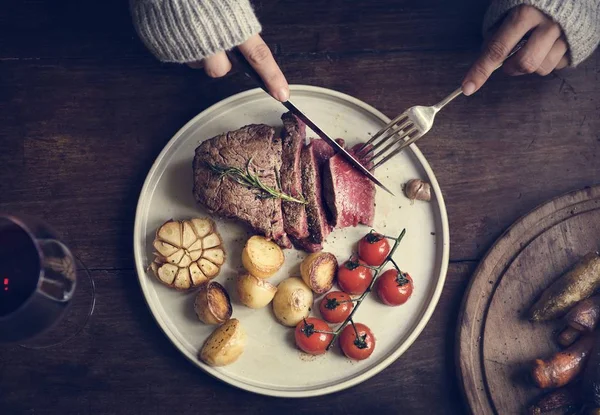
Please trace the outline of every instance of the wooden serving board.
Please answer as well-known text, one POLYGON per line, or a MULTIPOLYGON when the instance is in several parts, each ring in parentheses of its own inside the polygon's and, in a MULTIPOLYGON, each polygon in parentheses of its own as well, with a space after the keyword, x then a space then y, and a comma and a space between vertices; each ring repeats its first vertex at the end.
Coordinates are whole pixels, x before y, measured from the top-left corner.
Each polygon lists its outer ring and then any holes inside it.
POLYGON ((501 237, 487 254, 474 273, 463 302, 458 325, 456 359, 464 394, 472 414, 520 414, 543 392, 533 387, 528 379, 528 365, 533 359, 550 355, 558 349, 555 340, 557 331, 561 328, 560 322, 530 324, 525 315, 536 297, 555 279, 565 272, 587 252, 600 249, 600 185, 564 195, 541 206, 518 221, 501 237))

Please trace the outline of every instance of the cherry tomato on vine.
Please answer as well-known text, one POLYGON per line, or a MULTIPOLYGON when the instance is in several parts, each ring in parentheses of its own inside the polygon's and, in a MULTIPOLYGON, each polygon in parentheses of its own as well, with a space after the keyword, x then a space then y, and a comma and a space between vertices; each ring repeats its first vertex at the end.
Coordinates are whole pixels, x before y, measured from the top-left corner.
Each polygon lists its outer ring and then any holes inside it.
POLYGON ((383 273, 377 280, 377 294, 383 303, 390 306, 398 306, 403 304, 411 297, 413 290, 413 281, 411 277, 408 273, 399 272, 395 269, 390 269, 383 273))
POLYGON ((305 352, 313 355, 317 355, 325 353, 327 347, 333 339, 333 334, 324 332, 329 332, 332 330, 325 321, 317 318, 308 318, 298 323, 295 330, 295 340, 298 347, 305 352))
POLYGON ((344 328, 339 337, 340 346, 343 352, 348 358, 356 360, 363 360, 369 357, 373 353, 375 346, 375 339, 372 332, 366 325, 359 323, 355 323, 354 326, 350 323, 344 328))
POLYGON ((364 266, 364 262, 352 258, 344 263, 338 270, 338 283, 341 289, 345 292, 352 295, 359 295, 365 292, 370 285, 373 279, 373 275, 372 270, 364 266))
POLYGON ((333 291, 326 294, 322 299, 319 306, 320 313, 325 320, 331 323, 341 323, 349 316, 354 306, 349 295, 340 291, 333 291))
POLYGON ((388 240, 381 234, 372 231, 367 234, 359 241, 358 248, 358 255, 366 264, 373 266, 380 266, 385 260, 390 252, 390 245, 388 240))

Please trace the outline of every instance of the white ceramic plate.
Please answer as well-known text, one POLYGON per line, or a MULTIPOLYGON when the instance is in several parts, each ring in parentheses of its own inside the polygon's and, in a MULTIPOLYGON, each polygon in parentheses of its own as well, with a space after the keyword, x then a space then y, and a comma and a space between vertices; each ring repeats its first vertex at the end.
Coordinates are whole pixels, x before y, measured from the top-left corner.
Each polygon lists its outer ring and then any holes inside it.
MULTIPOLYGON (((353 362, 342 356, 337 347, 326 355, 308 358, 294 347, 293 329, 283 327, 275 321, 270 306, 260 310, 250 310, 236 302, 234 286, 235 277, 241 269, 241 252, 247 233, 243 227, 230 221, 215 218, 228 254, 227 262, 216 280, 222 283, 231 294, 234 308, 233 316, 239 319, 248 334, 247 347, 238 361, 226 367, 212 368, 198 361, 197 352, 214 328, 198 321, 193 310, 194 294, 182 294, 164 286, 146 270, 152 258, 152 242, 156 228, 170 218, 179 219, 208 215, 195 202, 192 193, 192 160, 198 143, 223 132, 236 129, 251 123, 262 123, 281 127, 280 117, 285 108, 257 88, 234 96, 209 108, 187 123, 168 143, 158 157, 147 176, 137 207, 134 235, 135 262, 142 290, 151 311, 161 328, 177 348, 195 364, 212 375, 234 386, 261 394, 285 397, 303 397, 327 394, 356 385, 375 375, 396 360, 415 340, 429 320, 442 291, 448 264, 449 236, 446 210, 439 186, 427 161, 414 145, 387 165, 377 170, 377 175, 397 196, 393 197, 381 190, 377 190, 375 230, 395 236, 405 227, 408 232, 394 258, 402 268, 413 276, 415 289, 412 298, 402 307, 388 307, 379 302, 374 293, 367 297, 355 315, 355 321, 367 324, 374 332, 377 342, 373 355, 365 361, 353 362), (417 176, 432 183, 433 197, 431 202, 411 202, 402 194, 401 187, 404 182, 417 176)), ((348 145, 352 145, 379 130, 389 119, 373 108, 354 98, 328 89, 306 86, 292 86, 293 101, 332 136, 345 138, 348 145)), ((337 229, 330 235, 323 249, 336 255, 340 263, 346 260, 356 248, 356 243, 370 228, 360 226, 355 228, 337 229)), ((270 280, 275 283, 291 275, 299 275, 299 264, 305 253, 288 249, 284 267, 270 280)))

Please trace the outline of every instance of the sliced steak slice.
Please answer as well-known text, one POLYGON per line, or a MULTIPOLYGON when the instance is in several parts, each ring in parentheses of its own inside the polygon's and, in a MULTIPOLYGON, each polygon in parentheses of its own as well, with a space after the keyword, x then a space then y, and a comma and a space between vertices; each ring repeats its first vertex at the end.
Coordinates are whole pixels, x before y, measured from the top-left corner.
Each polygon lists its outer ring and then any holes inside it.
MULTIPOLYGON (((313 144, 315 157, 319 168, 321 168, 325 162, 335 155, 335 151, 328 143, 321 139, 315 139, 313 138, 309 141, 313 144)), ((335 140, 340 146, 344 147, 345 143, 343 139, 338 138, 335 140)))
POLYGON ((304 251, 310 253, 318 252, 322 250, 323 246, 320 244, 311 242, 309 237, 307 238, 301 239, 297 239, 291 238, 291 240, 293 244, 296 248, 304 251))
MULTIPOLYGON (((329 159, 335 155, 335 151, 328 143, 321 139, 311 138, 311 142, 313 149, 314 154, 321 177, 323 177, 324 166, 329 159)), ((329 233, 334 229, 335 219, 333 214, 325 204, 324 210, 329 226, 329 233)), ((337 138, 336 141, 340 146, 345 147, 345 141, 341 138, 337 138)))
POLYGON ((248 160, 252 160, 251 169, 257 173, 264 184, 273 187, 277 186, 276 172, 280 169, 282 149, 281 140, 275 136, 273 128, 263 124, 246 126, 234 131, 228 132, 204 141, 196 149, 193 163, 194 185, 193 192, 197 202, 205 206, 210 212, 225 217, 237 219, 249 225, 257 232, 269 238, 289 244, 284 230, 281 203, 279 198, 264 198, 260 191, 240 184, 228 176, 222 176, 211 169, 209 165, 217 165, 223 167, 233 167, 245 170, 248 160))
POLYGON ((324 195, 328 208, 333 214, 335 227, 342 228, 361 224, 372 226, 375 212, 375 185, 370 180, 355 169, 340 155, 335 155, 329 159, 323 170, 323 187, 324 195))
POLYGON ((309 238, 312 243, 321 244, 325 239, 331 230, 326 216, 323 198, 322 197, 322 185, 321 174, 315 154, 315 142, 311 142, 309 145, 303 148, 301 157, 302 163, 302 183, 305 200, 307 201, 306 208, 308 219, 308 225, 310 234, 309 238))
POLYGON ((284 235, 275 241, 281 248, 287 249, 291 249, 293 246, 292 242, 286 233, 284 235))
MULTIPOLYGON (((290 112, 283 114, 282 119, 284 126, 282 136, 282 163, 280 173, 280 179, 283 192, 296 198, 302 199, 301 159, 301 151, 304 146, 306 138, 306 125, 290 112)), ((309 234, 307 219, 307 215, 303 204, 293 202, 283 201, 282 206, 284 222, 284 229, 287 234, 297 239, 306 238, 309 234)))

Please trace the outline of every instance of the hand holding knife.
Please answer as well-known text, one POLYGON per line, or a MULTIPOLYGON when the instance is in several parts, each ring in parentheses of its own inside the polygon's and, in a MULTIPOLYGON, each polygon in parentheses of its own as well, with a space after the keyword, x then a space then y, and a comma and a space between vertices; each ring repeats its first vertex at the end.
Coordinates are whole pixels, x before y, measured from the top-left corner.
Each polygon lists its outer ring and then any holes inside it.
MULTIPOLYGON (((388 189, 366 168, 355 158, 319 127, 305 114, 289 100, 286 101, 282 103, 287 109, 300 119, 322 139, 330 145, 336 152, 340 154, 354 167, 373 182, 391 195, 395 195, 388 189)), ((245 57, 237 48, 226 53, 234 65, 238 65, 243 72, 257 84, 260 88, 269 93, 264 82, 245 57)))

